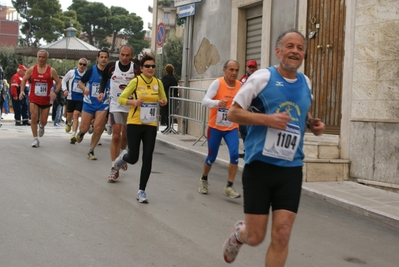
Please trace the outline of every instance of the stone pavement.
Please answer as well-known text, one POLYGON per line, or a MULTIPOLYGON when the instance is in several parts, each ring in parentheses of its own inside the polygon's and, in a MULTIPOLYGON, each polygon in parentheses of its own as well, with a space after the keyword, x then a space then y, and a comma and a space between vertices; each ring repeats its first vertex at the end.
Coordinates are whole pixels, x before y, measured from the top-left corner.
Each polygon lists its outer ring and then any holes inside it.
MULTIPOLYGON (((345 181, 343 182, 307 182, 303 183, 303 188, 302 192, 307 195, 318 198, 356 213, 385 223, 394 227, 399 228, 399 193, 392 192, 364 185, 351 181, 345 181)), ((207 146, 204 137, 194 145, 197 138, 193 136, 172 133, 166 134, 159 132, 157 136, 157 141, 165 143, 178 149, 199 155, 205 157, 207 153, 207 146)), ((228 151, 226 145, 221 145, 219 152, 217 162, 227 166, 229 159, 228 151)), ((0 123, 14 124, 13 114, 2 115, 3 119, 0 123)), ((243 160, 239 161, 239 169, 242 170, 243 166, 243 160)), ((1 127, 0 129, 0 141, 1 139, 1 127)), ((48 120, 51 121, 51 116, 48 120)), ((159 129, 162 130, 164 126, 159 129)))

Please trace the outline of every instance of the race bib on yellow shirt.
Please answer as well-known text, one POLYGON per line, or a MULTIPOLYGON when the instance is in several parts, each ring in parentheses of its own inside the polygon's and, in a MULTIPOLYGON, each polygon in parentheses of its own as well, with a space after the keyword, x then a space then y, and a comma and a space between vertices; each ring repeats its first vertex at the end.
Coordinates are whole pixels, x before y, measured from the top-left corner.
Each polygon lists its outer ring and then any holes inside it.
POLYGON ((157 103, 142 103, 140 107, 140 119, 142 123, 151 123, 156 122, 157 114, 157 103))

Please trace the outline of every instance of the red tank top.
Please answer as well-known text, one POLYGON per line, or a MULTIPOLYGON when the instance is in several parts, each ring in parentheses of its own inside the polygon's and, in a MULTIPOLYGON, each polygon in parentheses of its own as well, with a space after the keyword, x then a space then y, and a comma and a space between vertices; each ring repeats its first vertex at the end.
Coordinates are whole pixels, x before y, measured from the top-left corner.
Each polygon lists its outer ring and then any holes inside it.
POLYGON ((51 74, 51 67, 47 65, 46 71, 42 74, 38 72, 37 65, 33 66, 33 70, 32 74, 30 78, 31 79, 31 83, 29 99, 30 102, 33 103, 40 105, 49 105, 50 103, 50 96, 51 90, 53 86, 53 80, 51 74))

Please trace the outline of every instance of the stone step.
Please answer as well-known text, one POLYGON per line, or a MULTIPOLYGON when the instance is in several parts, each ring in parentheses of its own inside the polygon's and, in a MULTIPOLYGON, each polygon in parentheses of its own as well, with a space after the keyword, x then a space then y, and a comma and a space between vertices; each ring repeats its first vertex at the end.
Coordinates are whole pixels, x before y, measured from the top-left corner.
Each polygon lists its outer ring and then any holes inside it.
POLYGON ((330 144, 334 144, 338 146, 340 142, 340 136, 338 135, 334 135, 324 134, 320 136, 315 136, 314 134, 310 133, 305 133, 304 140, 305 143, 307 141, 312 142, 330 144))
POLYGON ((308 141, 304 141, 304 144, 303 149, 305 154, 305 158, 322 159, 339 159, 340 157, 340 150, 338 145, 337 144, 329 143, 316 142, 308 141))
POLYGON ((343 159, 304 159, 303 176, 303 182, 316 182, 339 181, 349 180, 349 171, 350 161, 343 159))

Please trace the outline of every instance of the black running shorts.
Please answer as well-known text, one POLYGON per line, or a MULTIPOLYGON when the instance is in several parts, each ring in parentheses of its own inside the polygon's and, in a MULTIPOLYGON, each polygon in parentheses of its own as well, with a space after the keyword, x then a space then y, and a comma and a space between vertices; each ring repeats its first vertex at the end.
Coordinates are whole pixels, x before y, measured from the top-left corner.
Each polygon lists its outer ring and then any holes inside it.
POLYGON ((67 113, 73 113, 75 110, 80 112, 82 111, 83 101, 73 100, 67 100, 67 113))
POLYGON ((255 161, 245 165, 242 177, 244 202, 244 214, 259 214, 264 215, 269 214, 270 207, 272 207, 272 211, 281 209, 290 211, 297 213, 299 204, 302 184, 302 166, 296 167, 282 167, 258 161, 255 161))

